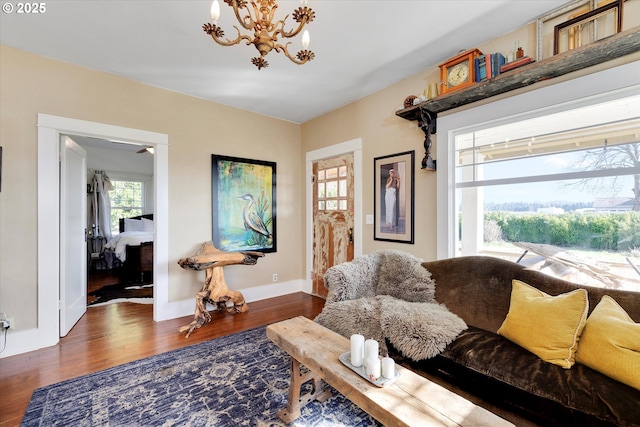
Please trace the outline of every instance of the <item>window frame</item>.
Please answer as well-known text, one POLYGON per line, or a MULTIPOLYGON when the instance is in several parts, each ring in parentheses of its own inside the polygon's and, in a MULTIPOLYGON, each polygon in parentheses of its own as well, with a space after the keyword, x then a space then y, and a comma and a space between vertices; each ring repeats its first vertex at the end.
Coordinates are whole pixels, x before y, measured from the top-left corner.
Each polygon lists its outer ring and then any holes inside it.
MULTIPOLYGON (((141 198, 142 206, 140 207, 141 211, 141 214, 146 214, 151 213, 148 208, 149 204, 147 202, 149 198, 149 191, 152 190, 153 181, 153 177, 143 174, 136 174, 106 171, 106 173, 112 183, 116 181, 139 182, 142 184, 141 193, 142 191, 141 198)), ((112 227, 112 235, 115 236, 120 232, 117 226, 115 230, 112 227)), ((114 208, 112 199, 111 201, 110 199, 112 212, 114 208)))
POLYGON ((640 73, 640 62, 636 61, 584 76, 552 84, 548 82, 536 84, 538 88, 521 94, 501 99, 476 107, 438 117, 438 126, 437 151, 438 155, 437 186, 437 220, 436 224, 437 246, 437 259, 456 257, 457 228, 456 219, 455 162, 455 139, 457 135, 561 112, 640 94, 640 85, 635 77, 640 73))

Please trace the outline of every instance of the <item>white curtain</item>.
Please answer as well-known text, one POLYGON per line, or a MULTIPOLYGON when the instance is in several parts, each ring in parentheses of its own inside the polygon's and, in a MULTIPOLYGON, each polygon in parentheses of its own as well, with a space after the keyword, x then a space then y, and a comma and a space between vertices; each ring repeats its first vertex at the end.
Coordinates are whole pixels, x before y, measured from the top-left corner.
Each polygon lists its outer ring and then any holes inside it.
POLYGON ((92 230, 96 236, 104 236, 108 241, 112 238, 111 227, 111 206, 110 197, 108 191, 112 189, 112 185, 109 178, 104 171, 97 170, 90 181, 91 189, 89 196, 88 213, 89 211, 88 225, 88 229, 92 230))

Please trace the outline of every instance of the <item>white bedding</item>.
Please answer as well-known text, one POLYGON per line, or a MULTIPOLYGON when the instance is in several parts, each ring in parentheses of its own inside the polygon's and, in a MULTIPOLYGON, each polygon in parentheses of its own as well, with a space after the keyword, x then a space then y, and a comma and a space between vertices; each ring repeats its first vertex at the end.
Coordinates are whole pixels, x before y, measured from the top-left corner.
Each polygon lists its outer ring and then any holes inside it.
POLYGON ((107 243, 104 247, 114 251, 117 258, 124 262, 126 259, 126 245, 132 245, 130 246, 140 245, 140 243, 145 242, 153 241, 153 232, 141 231, 126 231, 119 234, 107 243))

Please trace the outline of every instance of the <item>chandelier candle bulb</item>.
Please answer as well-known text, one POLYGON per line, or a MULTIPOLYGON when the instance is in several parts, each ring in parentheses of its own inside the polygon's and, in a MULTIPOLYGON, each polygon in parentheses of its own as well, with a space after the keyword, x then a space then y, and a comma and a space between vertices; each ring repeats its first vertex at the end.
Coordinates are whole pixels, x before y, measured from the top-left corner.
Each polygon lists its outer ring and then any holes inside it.
POLYGON ((219 18, 220 14, 220 6, 218 0, 213 0, 210 11, 211 17, 214 22, 214 24, 216 24, 219 18))
POLYGON ((359 334, 353 334, 350 338, 351 349, 350 360, 352 365, 356 367, 362 366, 364 359, 364 336, 359 334))
POLYGON ((302 45, 304 49, 307 49, 310 43, 310 36, 308 30, 305 30, 302 37, 302 45))
POLYGON ((393 378, 395 375, 395 364, 393 359, 387 356, 382 359, 381 365, 382 375, 382 376, 386 378, 393 378))
POLYGON ((379 358, 378 357, 379 349, 379 345, 377 341, 372 339, 369 339, 365 341, 364 346, 364 356, 365 362, 371 357, 379 358))

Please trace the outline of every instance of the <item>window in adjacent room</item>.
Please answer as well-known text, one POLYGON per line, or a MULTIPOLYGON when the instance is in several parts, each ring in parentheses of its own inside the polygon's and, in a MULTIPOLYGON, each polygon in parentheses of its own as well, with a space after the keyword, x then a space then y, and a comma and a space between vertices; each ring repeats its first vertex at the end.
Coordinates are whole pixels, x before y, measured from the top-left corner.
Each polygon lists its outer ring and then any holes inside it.
POLYGON ((321 211, 345 211, 348 209, 347 196, 347 175, 348 177, 347 165, 318 170, 318 209, 321 211))
POLYGON ((603 282, 607 288, 640 290, 640 114, 640 97, 632 97, 597 105, 508 124, 459 134, 455 137, 457 236, 456 255, 485 255, 505 258, 571 281, 591 285, 603 282))
POLYGON ((144 181, 140 180, 127 180, 111 179, 113 188, 109 193, 111 201, 111 230, 113 235, 119 234, 119 219, 122 218, 137 216, 142 214, 144 210, 144 181))

